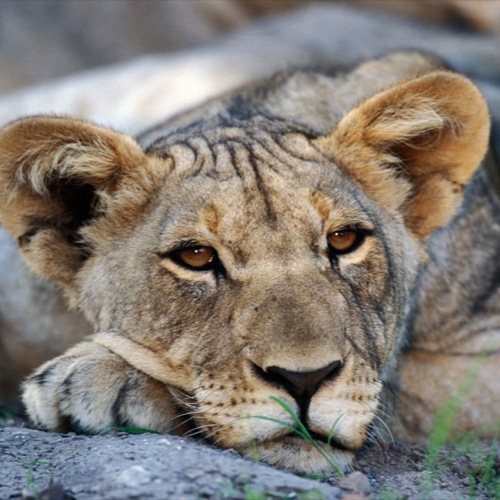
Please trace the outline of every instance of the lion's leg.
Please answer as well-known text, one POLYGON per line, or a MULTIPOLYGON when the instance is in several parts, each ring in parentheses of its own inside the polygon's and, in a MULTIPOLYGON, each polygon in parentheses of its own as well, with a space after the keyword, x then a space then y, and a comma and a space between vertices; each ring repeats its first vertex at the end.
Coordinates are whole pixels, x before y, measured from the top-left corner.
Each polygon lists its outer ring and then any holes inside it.
MULTIPOLYGON (((435 413, 445 407, 451 410, 451 406, 456 405, 456 416, 453 423, 453 430, 459 433, 472 433, 479 437, 492 437, 500 432, 500 351, 497 345, 487 353, 473 349, 466 354, 456 353, 431 352, 414 349, 405 353, 400 366, 399 373, 401 388, 396 406, 396 416, 393 427, 394 434, 403 440, 416 442, 425 440, 435 423, 435 413)), ((493 332, 487 336, 498 344, 499 332, 493 332)))
POLYGON ((151 378, 132 367, 121 358, 106 348, 92 341, 85 341, 75 346, 62 355, 44 364, 29 377, 24 385, 23 399, 30 417, 35 424, 48 430, 63 431, 73 430, 90 433, 96 433, 112 426, 124 426, 144 428, 164 432, 176 431, 180 422, 176 418, 178 411, 167 386, 151 378))

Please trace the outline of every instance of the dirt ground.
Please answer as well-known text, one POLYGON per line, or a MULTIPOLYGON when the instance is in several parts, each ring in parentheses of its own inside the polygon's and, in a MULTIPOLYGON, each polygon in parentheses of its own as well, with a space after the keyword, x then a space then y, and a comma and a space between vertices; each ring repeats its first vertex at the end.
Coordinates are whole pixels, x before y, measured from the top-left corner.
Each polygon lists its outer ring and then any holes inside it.
POLYGON ((80 500, 95 499, 234 499, 250 500, 279 499, 302 500, 337 499, 353 500, 370 499, 416 499, 443 500, 462 498, 500 499, 500 450, 497 444, 478 442, 464 446, 447 446, 442 448, 434 462, 426 448, 402 444, 387 444, 369 448, 360 453, 352 471, 343 478, 306 479, 287 471, 280 470, 240 457, 235 451, 218 449, 195 440, 166 435, 117 433, 100 436, 49 433, 29 428, 20 418, 5 420, 0 431, 0 453, 2 468, 0 476, 0 499, 80 500))

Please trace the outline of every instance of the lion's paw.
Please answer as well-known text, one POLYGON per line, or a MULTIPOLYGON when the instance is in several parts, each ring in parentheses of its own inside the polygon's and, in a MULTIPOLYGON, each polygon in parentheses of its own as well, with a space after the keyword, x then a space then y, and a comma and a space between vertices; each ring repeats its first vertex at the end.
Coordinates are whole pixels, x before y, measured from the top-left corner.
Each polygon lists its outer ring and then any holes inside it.
POLYGON ((133 368, 121 358, 104 347, 90 340, 79 344, 62 355, 44 364, 27 379, 23 387, 23 401, 30 417, 37 426, 54 431, 73 431, 85 433, 98 433, 110 427, 119 426, 135 427, 165 432, 173 432, 179 423, 175 418, 177 411, 168 387, 133 368))

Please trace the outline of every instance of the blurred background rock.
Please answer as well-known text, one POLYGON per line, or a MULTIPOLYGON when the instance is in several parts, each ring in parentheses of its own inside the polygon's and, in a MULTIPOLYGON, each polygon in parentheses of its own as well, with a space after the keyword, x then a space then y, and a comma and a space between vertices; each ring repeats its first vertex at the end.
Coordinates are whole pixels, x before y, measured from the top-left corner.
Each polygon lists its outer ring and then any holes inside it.
MULTIPOLYGON (((0 94, 22 87, 87 69, 125 61, 144 54, 170 52, 207 43, 217 35, 241 27, 254 18, 271 15, 317 3, 310 0, 0 0, 0 94)), ((457 30, 474 32, 483 31, 500 35, 500 0, 331 0, 361 9, 372 9, 450 26, 457 30)))

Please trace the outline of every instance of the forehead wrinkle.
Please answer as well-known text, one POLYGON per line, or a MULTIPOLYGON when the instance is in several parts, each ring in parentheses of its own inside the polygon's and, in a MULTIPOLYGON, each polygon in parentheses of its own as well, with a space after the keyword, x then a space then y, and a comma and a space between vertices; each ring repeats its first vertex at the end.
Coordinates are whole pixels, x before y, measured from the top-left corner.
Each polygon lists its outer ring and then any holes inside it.
POLYGON ((260 163, 254 153, 252 144, 238 139, 230 139, 224 143, 224 147, 229 151, 233 168, 241 182, 243 189, 243 194, 246 204, 259 212, 260 216, 263 216, 265 221, 271 225, 275 225, 277 221, 277 216, 272 201, 272 190, 271 183, 265 181, 271 172, 267 164, 260 163))

